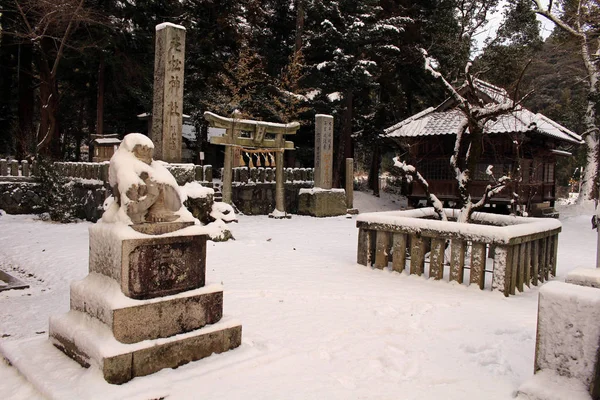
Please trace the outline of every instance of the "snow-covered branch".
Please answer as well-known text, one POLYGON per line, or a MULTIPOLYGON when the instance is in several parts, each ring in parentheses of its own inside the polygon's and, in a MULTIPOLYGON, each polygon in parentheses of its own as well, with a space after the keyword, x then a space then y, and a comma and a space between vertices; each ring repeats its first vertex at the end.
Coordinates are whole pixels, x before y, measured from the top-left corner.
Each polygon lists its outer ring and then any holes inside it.
POLYGON ((441 220, 446 221, 447 218, 443 210, 443 205, 441 201, 434 194, 429 192, 429 185, 427 181, 416 169, 413 165, 409 165, 404 161, 400 161, 398 156, 393 158, 395 168, 398 167, 402 175, 406 176, 410 176, 422 186, 429 201, 441 220))

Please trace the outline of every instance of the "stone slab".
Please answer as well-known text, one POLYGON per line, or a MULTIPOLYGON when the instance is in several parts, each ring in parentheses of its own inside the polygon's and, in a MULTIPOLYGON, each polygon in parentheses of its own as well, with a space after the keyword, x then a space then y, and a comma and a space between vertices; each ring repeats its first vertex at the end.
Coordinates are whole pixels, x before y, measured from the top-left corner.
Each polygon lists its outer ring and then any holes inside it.
POLYGON ((317 217, 327 217, 343 215, 347 213, 345 194, 344 189, 337 189, 325 190, 316 188, 318 189, 301 189, 299 196, 298 214, 305 215, 309 215, 317 217))
POLYGON ((117 340, 123 343, 134 343, 144 340, 164 338, 198 329, 208 324, 213 324, 221 320, 223 307, 223 291, 221 285, 215 284, 170 296, 145 300, 137 300, 126 297, 121 291, 117 282, 110 278, 100 274, 92 273, 85 278, 71 283, 70 297, 72 310, 84 312, 107 325, 117 340))
POLYGON ((565 282, 577 285, 591 287, 596 288, 600 288, 600 268, 576 268, 568 273, 565 279, 565 282))
POLYGON ((25 385, 30 385, 40 393, 40 397, 50 400, 59 400, 72 399, 83 400, 98 399, 101 393, 101 400, 129 400, 172 399, 175 394, 190 393, 191 397, 198 389, 198 382, 208 379, 218 379, 223 375, 223 371, 242 371, 252 371, 258 363, 263 363, 282 358, 289 354, 289 350, 283 348, 270 346, 267 348, 248 345, 242 345, 235 351, 213 356, 187 364, 176 369, 164 369, 154 374, 136 378, 123 385, 110 384, 105 381, 100 370, 95 367, 83 368, 77 362, 66 356, 49 341, 46 335, 38 335, 32 338, 0 341, 0 363, 3 357, 26 379, 25 385))
POLYGON ((138 232, 149 235, 160 235, 173 232, 190 226, 194 225, 194 222, 160 222, 158 223, 144 223, 131 225, 131 228, 138 232))
POLYGON ((167 235, 155 236, 145 235, 135 231, 129 227, 116 224, 103 224, 99 223, 90 227, 90 244, 89 271, 106 275, 120 283, 121 289, 126 296, 137 299, 146 299, 170 295, 205 286, 206 245, 207 235, 189 235, 173 233, 167 235))
POLYGON ((197 330, 163 339, 148 340, 132 344, 124 344, 117 341, 110 330, 106 325, 82 312, 72 310, 65 314, 50 318, 49 338, 55 346, 84 367, 94 366, 101 370, 105 380, 110 383, 121 384, 129 381, 135 377, 148 375, 165 368, 174 368, 209 356, 214 353, 221 353, 240 346, 241 342, 242 326, 235 321, 226 318, 215 324, 197 330))

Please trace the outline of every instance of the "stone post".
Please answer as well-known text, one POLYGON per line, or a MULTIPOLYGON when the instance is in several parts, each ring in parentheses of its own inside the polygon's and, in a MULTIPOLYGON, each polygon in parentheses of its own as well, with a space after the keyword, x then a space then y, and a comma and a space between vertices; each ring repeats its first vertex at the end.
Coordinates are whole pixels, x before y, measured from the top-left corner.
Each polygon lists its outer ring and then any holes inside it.
POLYGON ((284 134, 276 134, 276 142, 278 146, 281 150, 276 152, 275 156, 276 164, 276 171, 275 175, 276 183, 276 211, 285 213, 284 184, 284 166, 283 168, 284 160, 284 153, 283 151, 285 144, 284 134))
POLYGON ((176 163, 181 162, 182 132, 183 97, 184 65, 185 37, 185 27, 169 23, 164 23, 156 26, 153 110, 151 138, 155 145, 154 154, 155 159, 176 163))
POLYGON ((332 189, 332 184, 333 138, 333 115, 316 114, 315 133, 314 186, 323 189, 332 189))
MULTIPOLYGON (((232 189, 233 167, 233 147, 229 146, 225 146, 224 155, 224 166, 222 175, 221 180, 222 178, 222 202, 232 205, 232 189)), ((226 129, 226 135, 231 138, 235 137, 232 129, 226 129)))
POLYGON ((346 158, 346 175, 345 179, 346 199, 347 208, 352 210, 353 206, 353 181, 354 175, 353 162, 353 158, 346 158))

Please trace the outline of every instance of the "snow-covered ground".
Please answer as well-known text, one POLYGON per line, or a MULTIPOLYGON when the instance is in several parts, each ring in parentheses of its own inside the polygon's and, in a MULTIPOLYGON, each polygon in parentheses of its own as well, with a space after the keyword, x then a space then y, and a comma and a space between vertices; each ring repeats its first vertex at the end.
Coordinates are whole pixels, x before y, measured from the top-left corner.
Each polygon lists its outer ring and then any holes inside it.
MULTIPOLYGON (((500 294, 460 285, 369 268, 356 264, 357 231, 354 218, 337 217, 321 219, 299 216, 286 220, 241 216, 232 229, 236 240, 223 243, 209 243, 207 259, 207 282, 224 283, 224 312, 243 323, 243 342, 240 348, 171 370, 164 370, 149 377, 137 378, 117 390, 125 390, 129 384, 128 397, 150 399, 168 395, 167 399, 242 399, 511 399, 519 385, 532 375, 536 327, 537 287, 507 299, 500 294)), ((31 289, 0 292, 0 342, 47 336, 48 316, 68 311, 69 306, 69 282, 87 275, 88 246, 87 223, 64 225, 38 221, 32 216, 1 215, 0 220, 0 268, 30 283, 31 289)), ((576 267, 595 267, 596 236, 590 225, 592 209, 564 209, 562 215, 563 231, 560 236, 557 279, 562 280, 567 272, 576 267)), ((0 361, 0 397, 7 399, 28 399, 43 398, 11 367, 0 361)), ((404 205, 388 196, 376 199, 363 193, 356 193, 355 206, 363 212, 398 209, 404 205)), ((96 392, 96 398, 110 398, 109 393, 96 392)))

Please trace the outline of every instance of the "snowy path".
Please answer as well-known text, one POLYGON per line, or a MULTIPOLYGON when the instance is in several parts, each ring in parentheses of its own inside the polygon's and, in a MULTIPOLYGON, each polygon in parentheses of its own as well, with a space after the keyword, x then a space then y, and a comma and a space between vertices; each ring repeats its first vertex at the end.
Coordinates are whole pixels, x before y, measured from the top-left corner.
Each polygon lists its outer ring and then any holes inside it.
MULTIPOLYGON (((134 379, 132 388, 142 387, 152 379, 153 390, 140 390, 143 399, 169 394, 169 399, 191 399, 201 397, 234 399, 510 399, 518 386, 532 374, 537 310, 537 288, 507 299, 500 294, 469 287, 367 268, 355 263, 357 232, 354 219, 338 218, 320 219, 294 216, 290 221, 244 216, 232 229, 237 240, 224 243, 208 243, 207 280, 225 284, 224 311, 243 323, 243 344, 239 349, 149 377, 134 379)), ((29 290, 0 292, 0 336, 5 340, 42 336, 47 329, 48 316, 68 310, 68 282, 87 274, 87 223, 62 225, 33 221, 30 216, 0 216, 0 268, 16 268, 25 271, 19 276, 32 285, 29 290)), ((559 245, 559 279, 569 270, 580 266, 593 267, 595 259, 595 232, 590 229, 589 215, 565 217, 559 245)), ((0 362, 0 392, 14 399, 34 398, 34 394, 13 369, 0 362)), ((362 209, 377 206, 369 202, 362 209)))

